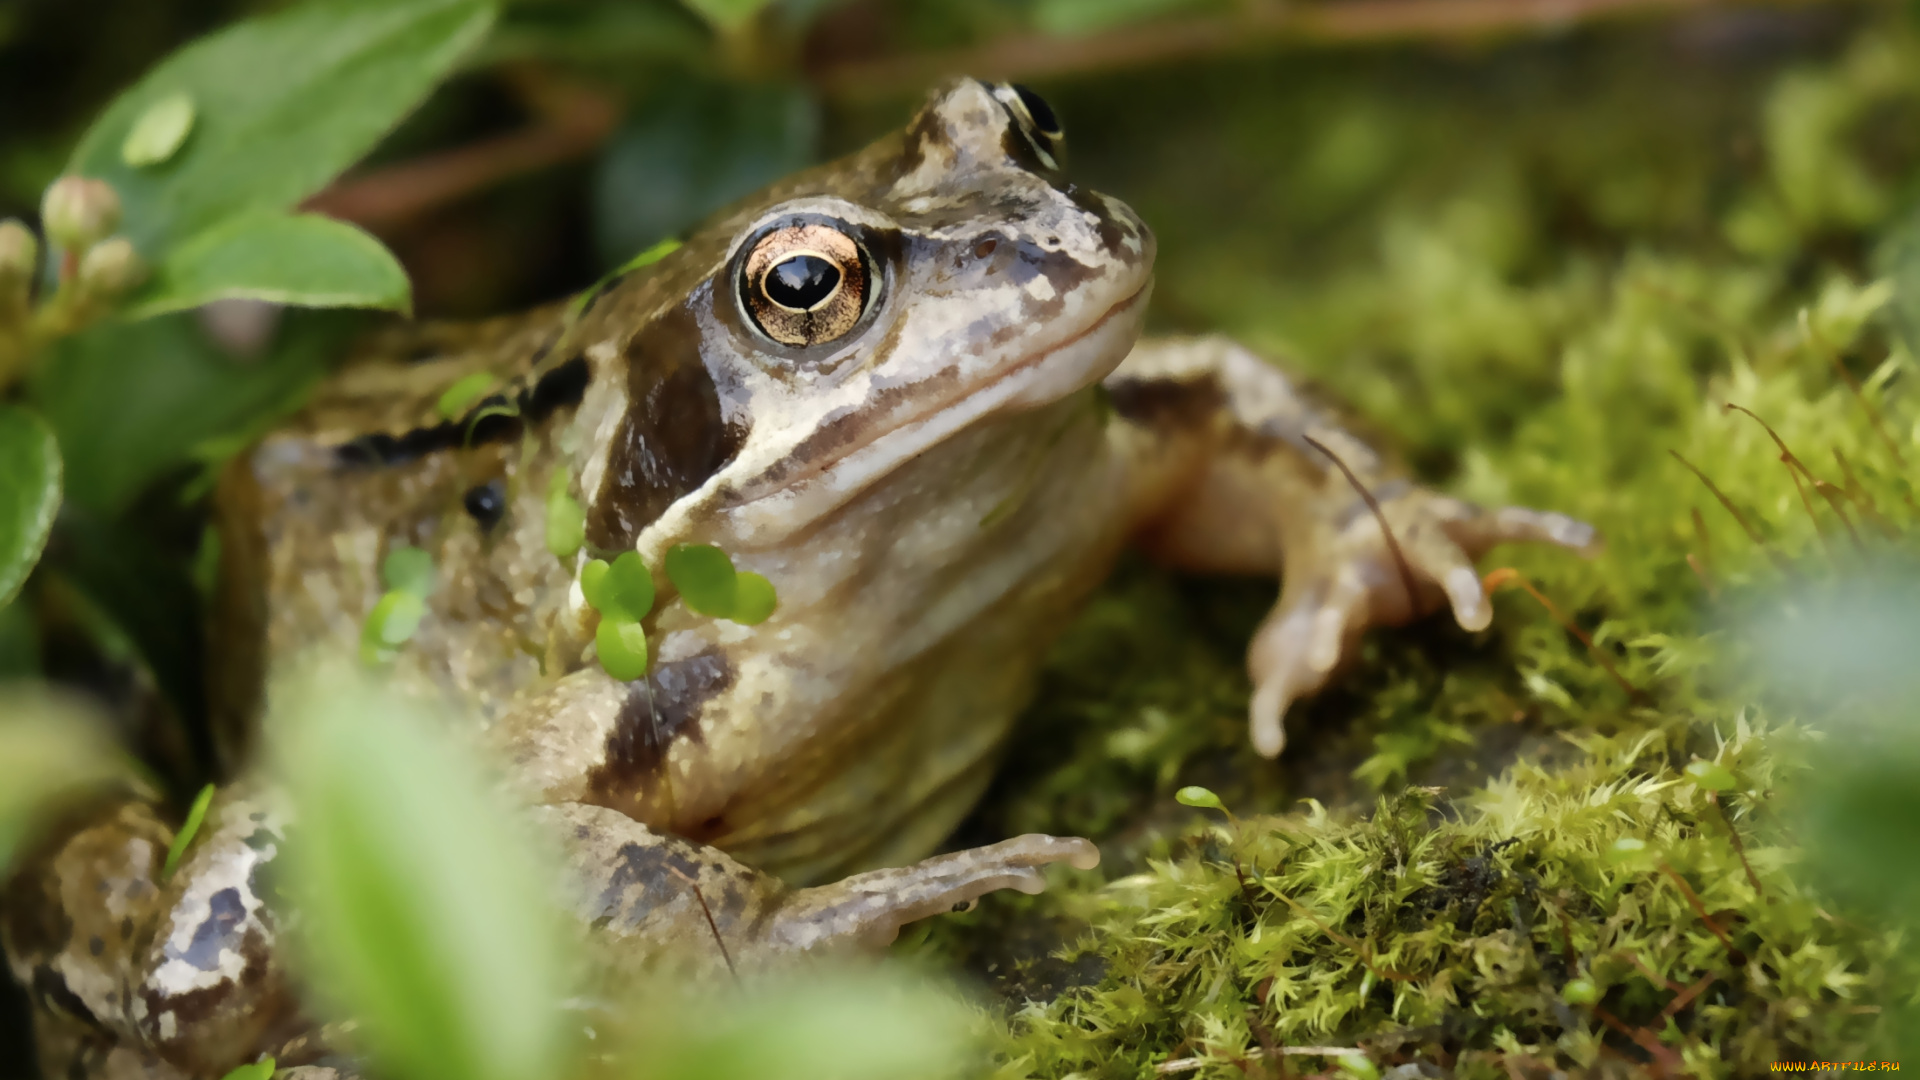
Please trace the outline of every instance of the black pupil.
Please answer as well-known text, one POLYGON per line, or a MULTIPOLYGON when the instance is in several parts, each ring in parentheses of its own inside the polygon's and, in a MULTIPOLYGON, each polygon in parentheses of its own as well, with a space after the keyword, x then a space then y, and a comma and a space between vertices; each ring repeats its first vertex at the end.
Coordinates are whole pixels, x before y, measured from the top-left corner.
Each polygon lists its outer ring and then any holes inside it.
POLYGON ((1055 114, 1049 105, 1036 92, 1025 86, 1017 83, 1010 86, 1024 105, 1039 131, 1047 135, 1058 135, 1062 130, 1055 114))
POLYGON ((786 308, 801 310, 810 310, 832 295, 841 280, 841 272, 832 262, 815 255, 799 254, 790 257, 775 265, 766 276, 764 286, 768 299, 786 308))

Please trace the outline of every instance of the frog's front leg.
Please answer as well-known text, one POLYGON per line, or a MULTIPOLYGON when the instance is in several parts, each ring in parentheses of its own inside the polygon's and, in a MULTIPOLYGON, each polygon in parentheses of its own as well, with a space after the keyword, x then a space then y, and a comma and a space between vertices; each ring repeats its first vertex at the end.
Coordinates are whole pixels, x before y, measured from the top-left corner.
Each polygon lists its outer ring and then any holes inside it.
POLYGON ((1598 546, 1593 527, 1560 514, 1512 507, 1491 511, 1424 489, 1395 474, 1376 452, 1306 400, 1276 367, 1227 338, 1144 340, 1105 382, 1120 421, 1112 427, 1116 448, 1132 470, 1134 518, 1140 541, 1152 555, 1171 566, 1203 572, 1269 574, 1284 570, 1282 595, 1249 646, 1248 663, 1255 689, 1250 708, 1251 736, 1257 752, 1273 758, 1285 747, 1284 714, 1293 702, 1320 689, 1366 626, 1402 624, 1447 604, 1462 627, 1483 630, 1492 616, 1473 561, 1489 548, 1508 541, 1546 541, 1588 554, 1598 546))

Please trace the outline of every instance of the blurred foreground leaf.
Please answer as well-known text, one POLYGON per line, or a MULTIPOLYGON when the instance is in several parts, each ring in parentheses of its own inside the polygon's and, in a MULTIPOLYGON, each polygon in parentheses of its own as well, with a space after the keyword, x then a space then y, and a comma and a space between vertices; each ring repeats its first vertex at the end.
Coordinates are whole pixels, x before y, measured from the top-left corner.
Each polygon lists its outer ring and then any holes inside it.
POLYGON ((279 686, 275 757, 296 821, 288 843, 288 890, 303 915, 303 972, 335 1015, 359 1021, 361 1040, 382 1074, 421 1080, 544 1080, 567 1073, 560 1008, 572 962, 545 889, 559 874, 536 858, 522 823, 490 789, 474 754, 445 731, 428 709, 382 689, 343 664, 279 686))
POLYGON ((928 1080, 977 1074, 979 1065, 970 1012, 960 1001, 901 975, 876 969, 851 969, 834 972, 811 972, 809 979, 756 984, 742 998, 702 999, 670 987, 671 999, 648 1002, 636 1011, 640 1025, 629 1042, 630 1076, 638 1080, 874 1080, 928 1080))
MULTIPOLYGON (((125 207, 124 230, 148 262, 168 266, 186 243, 233 218, 285 209, 314 192, 362 155, 420 101, 485 33, 494 16, 494 5, 480 0, 313 0, 282 11, 250 19, 181 49, 116 99, 84 135, 66 171, 105 180, 117 190, 125 207), (165 156, 124 153, 138 125, 150 123, 155 109, 183 98, 192 103, 191 128, 165 156)), ((230 296, 285 289, 285 267, 255 283, 222 278, 230 296)), ((175 287, 172 304, 150 306, 156 312, 180 306, 188 290, 175 287)), ((320 303, 341 293, 336 287, 299 302, 320 303)))
POLYGON ((35 814, 63 794, 134 775, 131 764, 97 713, 79 699, 54 694, 34 683, 0 684, 0 881, 25 838, 35 814))
POLYGON ((313 214, 291 215, 268 213, 233 219, 213 226, 172 248, 158 267, 151 285, 134 298, 128 316, 137 319, 198 306, 219 299, 244 298, 308 307, 356 307, 409 311, 412 297, 407 276, 391 253, 373 237, 351 225, 313 214))
POLYGON ((182 313, 138 324, 107 322, 57 344, 30 384, 29 396, 57 433, 65 460, 67 496, 76 503, 110 513, 118 511, 158 474, 184 464, 203 443, 274 422, 317 380, 354 317, 311 313, 289 318, 265 356, 249 361, 238 361, 216 348, 191 315, 182 313))
POLYGON ((10 603, 41 555, 61 499, 62 464, 58 446, 49 427, 34 413, 16 405, 0 405, 0 607, 10 603))

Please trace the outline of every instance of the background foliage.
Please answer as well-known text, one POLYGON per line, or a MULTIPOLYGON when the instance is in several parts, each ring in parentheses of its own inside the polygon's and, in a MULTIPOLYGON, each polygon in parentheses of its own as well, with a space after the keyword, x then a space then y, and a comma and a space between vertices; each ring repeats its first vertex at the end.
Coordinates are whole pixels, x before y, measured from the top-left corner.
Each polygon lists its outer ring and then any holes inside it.
MULTIPOLYGON (((1610 546, 1594 563, 1534 550, 1500 552, 1567 620, 1509 586, 1492 631, 1471 636, 1437 622, 1371 638, 1356 669, 1293 719, 1288 757, 1273 767, 1246 750, 1240 648, 1274 591, 1266 582, 1181 582, 1130 564, 1060 647, 999 784, 956 843, 1036 830, 1095 836, 1108 859, 1100 872, 934 924, 896 950, 993 990, 981 1014, 1003 1076, 1244 1076, 1413 1067, 1465 1076, 1755 1074, 1773 1060, 1897 1058, 1913 1046, 1912 870, 1920 746, 1913 729, 1913 475, 1920 429, 1910 393, 1920 309, 1920 56, 1910 6, 1851 4, 1644 9, 1634 20, 1546 26, 1526 0, 1493 0, 1463 24, 1387 0, 1290 6, 1194 0, 519 2, 245 4, 42 0, 0 9, 0 214, 31 218, 64 162, 116 181, 151 278, 132 299, 145 321, 101 320, 52 344, 0 408, 1 523, 52 521, 46 558, 0 618, 0 671, 85 689, 93 705, 10 698, 6 767, 0 839, 6 845, 41 792, 133 771, 183 809, 209 773, 197 633, 207 472, 296 403, 367 317, 341 311, 181 310, 217 294, 479 316, 567 294, 741 193, 898 124, 928 81, 949 70, 1030 80, 1067 121, 1075 179, 1126 198, 1160 234, 1156 329, 1232 332, 1316 380, 1424 478, 1478 500, 1551 506, 1599 524, 1610 546), (164 179, 124 162, 125 133, 184 86, 199 113, 164 179), (1178 804, 1181 784, 1206 784, 1236 819, 1178 804), (1752 408, 1807 467, 1791 470, 1767 430, 1726 403, 1752 408), (313 46, 274 54, 273 29, 313 46), (249 16, 235 35, 173 50, 249 16)), ((478 1025, 539 1010, 454 993, 479 978, 457 932, 408 951, 376 945, 429 897, 406 853, 457 839, 468 782, 456 768, 407 829, 354 833, 405 778, 304 773, 312 817, 392 856, 327 900, 339 955, 371 966, 321 976, 382 1030, 382 1054, 412 1075, 465 1075, 479 1052, 506 1076, 550 1072, 579 1051, 548 1026, 478 1025)), ((861 1025, 774 999, 757 1042, 686 1022, 631 1035, 688 1042, 655 1075, 752 1075, 752 1052, 846 1066, 861 1025)), ((973 1062, 951 1001, 866 982, 847 990, 941 1061, 973 1062)), ((315 759, 418 760, 433 723, 401 716, 386 742, 343 706, 309 719, 315 759)), ((534 941, 539 901, 508 896, 470 931, 534 941)), ((874 1075, 900 1075, 902 1059, 872 1044, 874 1075)))

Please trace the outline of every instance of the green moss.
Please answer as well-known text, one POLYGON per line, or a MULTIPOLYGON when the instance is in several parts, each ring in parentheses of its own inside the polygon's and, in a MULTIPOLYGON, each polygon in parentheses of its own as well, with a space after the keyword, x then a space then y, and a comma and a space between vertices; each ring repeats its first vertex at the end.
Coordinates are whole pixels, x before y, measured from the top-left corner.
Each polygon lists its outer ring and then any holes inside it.
MULTIPOLYGON (((1650 69, 1662 46, 1621 33, 1544 74, 1525 49, 1479 61, 1478 83, 1429 70, 1430 90, 1304 64, 1293 92, 1240 95, 1210 135, 1187 132, 1143 102, 1133 145, 1165 133, 1176 151, 1150 162, 1091 162, 1095 181, 1140 204, 1163 232, 1163 309, 1225 328, 1318 376, 1430 479, 1479 502, 1550 506, 1599 524, 1609 548, 1591 563, 1548 549, 1500 549, 1482 567, 1515 566, 1590 635, 1634 692, 1521 590, 1499 592, 1495 628, 1473 636, 1439 622, 1370 636, 1354 669, 1291 718, 1288 754, 1273 766, 1246 749, 1240 648, 1273 594, 1270 585, 1178 582, 1133 564, 1062 643, 1007 771, 975 823, 981 835, 1041 830, 1097 837, 1109 861, 1038 898, 998 903, 935 928, 921 946, 997 979, 1013 1006, 1004 1034, 1003 1077, 1151 1077, 1168 1060, 1199 1059, 1185 1076, 1265 1075, 1251 1057, 1265 1045, 1362 1047, 1379 1065, 1424 1061, 1466 1076, 1506 1077, 1536 1066, 1751 1076, 1773 1061, 1884 1056, 1900 996, 1920 973, 1901 933, 1834 901, 1804 872, 1784 794, 1822 711, 1790 712, 1733 664, 1732 600, 1835 578, 1867 562, 1825 500, 1807 510, 1767 431, 1726 404, 1752 408, 1817 475, 1860 496, 1843 504, 1865 548, 1910 550, 1915 514, 1911 482, 1833 361, 1857 378, 1908 463, 1920 460, 1913 356, 1889 329, 1891 288, 1873 281, 1870 251, 1916 181, 1920 46, 1902 27, 1874 24, 1833 54, 1744 70, 1709 92, 1687 68, 1650 69), (1195 198, 1197 173, 1244 151, 1269 171, 1205 181, 1262 185, 1275 199, 1195 198), (1175 802, 1184 783, 1219 791, 1238 827, 1175 802), (1762 538, 1760 547, 1670 449, 1713 480, 1762 538), (1248 206, 1253 226, 1223 230, 1203 217, 1221 205, 1248 206), (1233 142, 1289 130, 1280 149, 1233 142)), ((1296 1073, 1334 1069, 1335 1061, 1295 1056, 1296 1073)), ((1779 608, 1755 599, 1738 610, 1776 618, 1779 608)))

